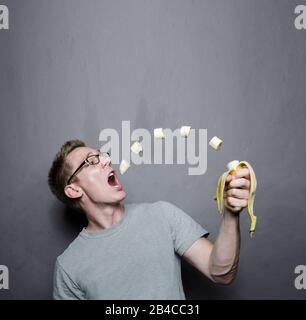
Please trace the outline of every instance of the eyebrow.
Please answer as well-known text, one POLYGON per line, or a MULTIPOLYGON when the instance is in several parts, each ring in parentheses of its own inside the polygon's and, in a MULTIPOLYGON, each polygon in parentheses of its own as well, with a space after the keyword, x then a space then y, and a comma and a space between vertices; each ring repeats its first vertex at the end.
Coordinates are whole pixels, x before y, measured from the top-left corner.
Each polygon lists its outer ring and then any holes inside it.
POLYGON ((96 151, 97 153, 98 150, 88 152, 85 157, 83 161, 84 162, 87 158, 88 157, 91 155, 95 155, 95 152, 96 151))
POLYGON ((86 157, 85 158, 85 159, 90 155, 94 154, 94 151, 89 151, 91 152, 87 153, 86 157))
MULTIPOLYGON (((94 153, 94 151, 91 151, 87 153, 83 161, 83 163, 84 163, 88 156, 95 154, 94 153)), ((75 170, 76 170, 76 169, 75 168, 75 170)))

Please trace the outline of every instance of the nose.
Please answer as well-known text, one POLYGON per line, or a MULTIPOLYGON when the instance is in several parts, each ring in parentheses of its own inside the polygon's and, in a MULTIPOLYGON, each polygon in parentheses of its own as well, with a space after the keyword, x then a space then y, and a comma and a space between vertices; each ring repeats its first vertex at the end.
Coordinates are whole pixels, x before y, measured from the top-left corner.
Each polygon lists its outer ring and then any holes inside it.
POLYGON ((103 168, 105 168, 105 166, 111 166, 111 158, 109 157, 101 157, 101 163, 103 168))

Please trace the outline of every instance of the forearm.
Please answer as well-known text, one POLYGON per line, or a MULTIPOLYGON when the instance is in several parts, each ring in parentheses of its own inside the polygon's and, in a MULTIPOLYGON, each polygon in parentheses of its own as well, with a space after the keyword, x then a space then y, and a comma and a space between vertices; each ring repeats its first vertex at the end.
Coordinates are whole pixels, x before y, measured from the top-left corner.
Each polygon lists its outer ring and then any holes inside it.
POLYGON ((225 209, 225 210, 217 238, 214 244, 212 251, 210 255, 209 266, 210 273, 213 280, 219 283, 227 284, 233 281, 235 277, 237 271, 239 258, 240 246, 240 236, 239 213, 233 213, 225 209))

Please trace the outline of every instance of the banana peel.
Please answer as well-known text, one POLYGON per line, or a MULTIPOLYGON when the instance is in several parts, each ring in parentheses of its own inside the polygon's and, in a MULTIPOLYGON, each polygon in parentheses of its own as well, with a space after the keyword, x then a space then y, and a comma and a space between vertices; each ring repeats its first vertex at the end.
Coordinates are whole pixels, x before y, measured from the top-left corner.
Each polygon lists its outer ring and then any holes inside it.
POLYGON ((233 161, 235 167, 231 167, 228 171, 222 174, 218 180, 216 191, 214 198, 217 202, 218 211, 222 214, 224 213, 224 194, 227 176, 233 174, 237 170, 245 167, 249 169, 250 175, 250 186, 248 202, 248 213, 250 221, 250 228, 249 230, 251 238, 254 234, 257 222, 257 218, 254 214, 254 209, 253 211, 256 190, 257 188, 257 183, 256 176, 254 170, 250 164, 246 161, 242 161, 238 162, 233 161))

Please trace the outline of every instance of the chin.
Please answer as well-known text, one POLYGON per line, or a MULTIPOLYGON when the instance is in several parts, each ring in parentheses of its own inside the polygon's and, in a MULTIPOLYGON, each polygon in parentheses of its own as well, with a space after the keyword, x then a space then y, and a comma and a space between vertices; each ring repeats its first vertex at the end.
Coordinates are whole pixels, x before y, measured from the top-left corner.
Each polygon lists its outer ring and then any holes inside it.
POLYGON ((119 203, 125 199, 127 195, 125 191, 121 190, 121 191, 117 193, 119 194, 117 194, 115 202, 118 203, 119 203))
POLYGON ((121 201, 125 199, 127 195, 125 191, 122 190, 121 192, 122 194, 120 202, 121 201))

